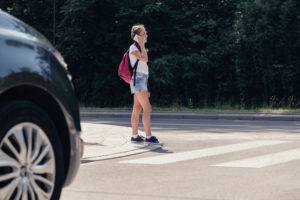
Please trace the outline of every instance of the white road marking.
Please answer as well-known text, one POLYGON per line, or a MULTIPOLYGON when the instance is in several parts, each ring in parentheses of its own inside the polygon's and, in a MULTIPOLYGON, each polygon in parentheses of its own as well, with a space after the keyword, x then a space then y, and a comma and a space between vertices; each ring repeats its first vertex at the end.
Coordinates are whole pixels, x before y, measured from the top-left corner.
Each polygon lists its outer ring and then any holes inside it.
POLYGON ((233 152, 250 149, 265 146, 275 145, 278 144, 286 143, 289 141, 267 140, 264 140, 260 141, 256 141, 241 143, 215 147, 197 150, 182 152, 164 155, 144 158, 131 160, 121 161, 120 163, 142 164, 151 164, 156 165, 172 163, 176 162, 189 160, 206 157, 211 156, 219 155, 233 152))
POLYGON ((221 163, 221 164, 212 165, 212 166, 225 167, 231 167, 250 168, 260 168, 269 166, 288 162, 300 159, 300 149, 293 149, 295 150, 291 150, 277 153, 254 157, 246 159, 238 160, 230 162, 221 163))

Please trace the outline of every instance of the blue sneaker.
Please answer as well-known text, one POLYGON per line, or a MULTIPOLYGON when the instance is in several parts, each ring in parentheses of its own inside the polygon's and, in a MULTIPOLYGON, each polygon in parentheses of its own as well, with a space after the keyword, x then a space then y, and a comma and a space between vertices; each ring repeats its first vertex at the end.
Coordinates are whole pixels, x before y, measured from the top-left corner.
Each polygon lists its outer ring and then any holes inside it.
POLYGON ((131 138, 131 142, 144 142, 145 140, 143 136, 138 135, 136 138, 132 137, 131 138))
POLYGON ((151 143, 158 144, 159 142, 159 140, 154 136, 152 136, 148 139, 147 137, 145 141, 149 143, 151 143))

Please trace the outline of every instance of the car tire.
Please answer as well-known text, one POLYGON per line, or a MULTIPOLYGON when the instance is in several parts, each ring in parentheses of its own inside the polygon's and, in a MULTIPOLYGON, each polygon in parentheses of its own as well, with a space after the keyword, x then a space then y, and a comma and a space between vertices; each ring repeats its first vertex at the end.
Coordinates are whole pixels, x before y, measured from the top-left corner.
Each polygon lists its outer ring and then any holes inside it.
POLYGON ((62 147, 56 127, 47 113, 41 108, 35 104, 28 101, 13 101, 0 108, 0 197, 6 199, 22 199, 23 195, 27 195, 27 199, 44 199, 59 200, 64 182, 64 163, 62 147))

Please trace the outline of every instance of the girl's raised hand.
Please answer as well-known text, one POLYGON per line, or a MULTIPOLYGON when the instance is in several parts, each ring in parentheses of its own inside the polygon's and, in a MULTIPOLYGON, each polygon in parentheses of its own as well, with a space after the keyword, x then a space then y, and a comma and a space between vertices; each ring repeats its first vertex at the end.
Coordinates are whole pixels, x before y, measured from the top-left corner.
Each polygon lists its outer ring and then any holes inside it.
POLYGON ((145 44, 145 38, 141 36, 138 36, 137 34, 138 42, 140 46, 145 44))

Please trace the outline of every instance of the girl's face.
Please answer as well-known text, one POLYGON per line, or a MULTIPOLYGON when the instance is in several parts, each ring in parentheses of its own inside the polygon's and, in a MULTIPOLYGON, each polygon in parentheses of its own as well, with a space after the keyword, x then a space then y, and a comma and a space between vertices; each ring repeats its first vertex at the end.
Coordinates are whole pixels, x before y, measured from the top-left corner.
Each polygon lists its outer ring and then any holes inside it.
POLYGON ((139 35, 142 37, 144 37, 145 41, 146 43, 147 41, 147 37, 148 37, 146 29, 143 27, 142 27, 139 35))

